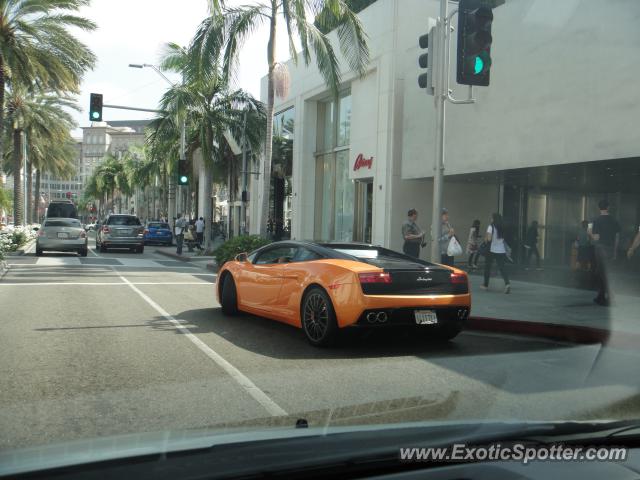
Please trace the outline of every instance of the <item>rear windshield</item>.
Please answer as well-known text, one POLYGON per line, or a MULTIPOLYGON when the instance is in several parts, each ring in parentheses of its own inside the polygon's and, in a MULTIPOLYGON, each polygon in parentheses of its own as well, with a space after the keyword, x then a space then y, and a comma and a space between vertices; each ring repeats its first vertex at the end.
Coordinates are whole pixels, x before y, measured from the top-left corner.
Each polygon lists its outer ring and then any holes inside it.
POLYGON ((149 223, 148 227, 150 228, 165 229, 169 229, 169 225, 165 223, 149 223))
POLYGON ((52 203, 48 205, 47 214, 47 218, 77 218, 77 210, 74 204, 68 203, 52 203))
POLYGON ((108 225, 116 225, 133 226, 142 225, 137 217, 127 216, 114 216, 109 218, 107 222, 108 225))
POLYGON ((80 221, 73 219, 57 219, 55 220, 47 220, 44 225, 46 227, 73 227, 80 228, 81 226, 80 221))

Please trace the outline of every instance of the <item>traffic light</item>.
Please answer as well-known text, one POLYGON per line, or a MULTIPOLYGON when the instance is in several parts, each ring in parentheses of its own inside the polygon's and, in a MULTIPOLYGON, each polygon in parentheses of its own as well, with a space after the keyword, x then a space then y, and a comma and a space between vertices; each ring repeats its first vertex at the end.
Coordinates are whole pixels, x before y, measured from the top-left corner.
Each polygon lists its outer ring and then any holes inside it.
POLYGON ((491 30, 493 18, 493 11, 483 0, 460 0, 458 8, 457 55, 457 83, 465 85, 488 86, 490 81, 490 70, 492 62, 490 52, 492 40, 491 30))
POLYGON ((178 163, 178 185, 188 185, 189 181, 190 173, 188 169, 188 163, 181 159, 178 163))
POLYGON ((418 84, 420 88, 427 90, 427 94, 434 95, 434 71, 433 67, 434 63, 435 49, 436 29, 434 26, 430 26, 428 33, 420 36, 418 41, 420 48, 427 50, 419 56, 418 61, 419 66, 427 70, 418 76, 418 84))
POLYGON ((89 113, 90 121, 102 121, 103 98, 103 94, 90 93, 90 109, 89 113))

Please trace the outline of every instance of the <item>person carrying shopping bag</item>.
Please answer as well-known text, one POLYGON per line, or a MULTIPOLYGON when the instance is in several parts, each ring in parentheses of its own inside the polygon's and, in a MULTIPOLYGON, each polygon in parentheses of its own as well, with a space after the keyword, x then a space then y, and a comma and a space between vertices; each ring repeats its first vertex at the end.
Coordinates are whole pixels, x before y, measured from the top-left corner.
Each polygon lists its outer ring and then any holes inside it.
POLYGON ((441 234, 438 240, 440 249, 441 259, 441 264, 449 266, 454 266, 454 256, 451 254, 456 253, 450 249, 450 245, 455 234, 455 232, 449 221, 448 209, 443 208, 441 212, 441 234))
POLYGON ((489 245, 489 251, 487 252, 484 271, 484 282, 482 286, 483 290, 488 290, 492 265, 494 261, 496 262, 505 284, 504 293, 509 294, 511 290, 509 279, 506 270, 505 265, 507 258, 508 247, 504 239, 504 226, 502 216, 498 213, 492 214, 491 223, 487 229, 485 240, 489 245))

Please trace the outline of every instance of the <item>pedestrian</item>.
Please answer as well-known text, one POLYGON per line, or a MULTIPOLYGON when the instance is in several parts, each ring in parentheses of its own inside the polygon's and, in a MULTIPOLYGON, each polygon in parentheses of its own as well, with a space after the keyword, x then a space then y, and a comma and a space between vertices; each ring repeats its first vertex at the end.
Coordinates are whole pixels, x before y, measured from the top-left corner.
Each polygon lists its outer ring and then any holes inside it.
POLYGON ((640 228, 639 226, 638 231, 627 252, 627 258, 630 260, 633 256, 635 252, 640 246, 640 228))
POLYGON ((498 213, 492 213, 491 223, 488 227, 486 232, 485 241, 491 244, 485 261, 483 290, 487 290, 489 286, 489 282, 493 261, 496 262, 505 284, 504 293, 509 294, 511 290, 509 279, 506 271, 505 264, 507 257, 507 248, 503 237, 504 227, 502 216, 498 213))
POLYGON ((182 253, 184 237, 185 230, 187 226, 187 220, 183 217, 181 213, 178 213, 174 225, 177 249, 176 254, 181 255, 182 253))
POLYGON ((441 231, 439 239, 439 243, 441 258, 441 264, 449 266, 454 266, 454 257, 449 255, 448 254, 448 249, 451 238, 455 235, 455 231, 449 222, 448 210, 444 207, 441 212, 441 231))
POLYGON ((576 239, 578 268, 583 271, 591 271, 594 259, 594 254, 592 240, 588 227, 590 223, 586 220, 582 220, 576 239))
POLYGON ((600 212, 599 217, 594 220, 591 233, 595 246, 595 278, 597 286, 597 295, 594 299, 595 303, 602 306, 609 306, 611 302, 612 297, 608 280, 608 270, 612 261, 616 261, 619 241, 619 236, 621 229, 619 224, 615 218, 609 214, 609 204, 607 200, 601 200, 598 205, 600 212))
POLYGON ((482 238, 480 231, 481 224, 480 220, 477 219, 473 221, 470 231, 467 243, 466 252, 469 255, 468 260, 468 265, 471 270, 474 271, 478 268, 478 260, 480 255, 479 248, 482 238))
POLYGON ((199 217, 195 224, 196 228, 196 232, 197 242, 199 249, 202 249, 203 242, 204 238, 204 234, 205 224, 203 218, 204 217, 199 217))
POLYGON ((536 270, 542 270, 540 262, 540 255, 538 247, 538 240, 539 236, 538 227, 539 226, 538 222, 534 220, 528 228, 526 233, 524 246, 526 251, 525 264, 525 270, 528 270, 532 256, 535 255, 536 259, 536 270))
POLYGON ((410 209, 408 212, 408 219, 402 224, 402 233, 404 241, 403 248, 403 252, 407 255, 417 258, 420 258, 420 248, 426 245, 424 241, 425 234, 416 223, 418 217, 418 213, 416 209, 410 209))

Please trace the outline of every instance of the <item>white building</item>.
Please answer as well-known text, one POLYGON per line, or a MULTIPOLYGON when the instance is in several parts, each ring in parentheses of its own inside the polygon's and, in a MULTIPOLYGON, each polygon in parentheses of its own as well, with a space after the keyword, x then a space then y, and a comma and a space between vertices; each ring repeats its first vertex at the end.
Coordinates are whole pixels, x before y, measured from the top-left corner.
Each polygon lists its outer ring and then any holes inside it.
MULTIPOLYGON (((476 105, 447 105, 446 173, 443 206, 449 209, 451 221, 464 243, 473 219, 479 218, 485 227, 491 212, 500 211, 512 228, 512 243, 517 249, 527 224, 537 219, 541 227, 541 247, 548 262, 566 263, 579 221, 597 215, 597 200, 607 196, 623 227, 623 242, 634 233, 640 220, 640 190, 637 186, 640 173, 640 138, 635 131, 640 110, 640 90, 634 86, 640 74, 640 64, 635 60, 640 47, 636 18, 640 17, 640 2, 619 2, 614 5, 597 0, 509 0, 494 10, 491 85, 474 89, 476 105)), ((340 100, 334 102, 313 62, 310 68, 288 62, 292 87, 287 98, 277 100, 276 110, 294 119, 291 189, 291 237, 301 239, 309 238, 369 241, 399 250, 402 244, 401 225, 411 207, 421 212, 418 222, 427 232, 431 224, 432 184, 435 148, 435 112, 433 99, 418 87, 418 37, 426 32, 428 19, 438 16, 438 0, 378 0, 359 14, 369 38, 372 60, 363 79, 344 71, 340 100)), ((466 95, 466 88, 455 84, 455 37, 452 42, 452 85, 458 98, 466 95)), ((252 231, 258 231, 258 202, 251 202, 252 231)), ((262 79, 262 99, 266 101, 266 78, 262 79)), ((252 194, 257 199, 257 181, 252 194)))

